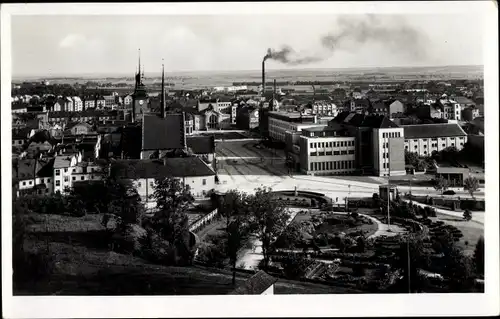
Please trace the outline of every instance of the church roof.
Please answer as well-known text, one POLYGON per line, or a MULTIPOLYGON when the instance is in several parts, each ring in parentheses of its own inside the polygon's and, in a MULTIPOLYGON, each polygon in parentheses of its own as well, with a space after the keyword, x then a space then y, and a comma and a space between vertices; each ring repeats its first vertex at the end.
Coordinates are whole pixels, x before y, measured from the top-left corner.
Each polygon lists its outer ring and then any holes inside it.
POLYGON ((166 114, 164 118, 157 116, 143 116, 142 133, 142 150, 155 150, 178 149, 184 148, 184 126, 182 114, 172 114, 166 114))

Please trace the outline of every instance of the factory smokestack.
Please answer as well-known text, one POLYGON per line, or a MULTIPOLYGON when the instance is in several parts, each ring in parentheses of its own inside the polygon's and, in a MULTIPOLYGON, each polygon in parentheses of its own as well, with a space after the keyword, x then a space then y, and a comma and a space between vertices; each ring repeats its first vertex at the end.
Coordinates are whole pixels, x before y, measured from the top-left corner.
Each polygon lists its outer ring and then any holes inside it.
POLYGON ((262 62, 262 97, 264 97, 265 89, 265 62, 267 58, 266 57, 268 56, 265 56, 262 62))

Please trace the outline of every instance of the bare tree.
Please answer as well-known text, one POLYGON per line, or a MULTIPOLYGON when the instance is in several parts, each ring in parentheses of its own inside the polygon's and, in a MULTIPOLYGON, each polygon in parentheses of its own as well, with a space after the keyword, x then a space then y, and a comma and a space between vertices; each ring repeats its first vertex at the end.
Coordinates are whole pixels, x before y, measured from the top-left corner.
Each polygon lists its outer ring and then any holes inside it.
POLYGON ((469 177, 464 180, 464 190, 468 191, 472 198, 475 199, 474 194, 479 188, 479 182, 477 178, 473 177, 469 177))

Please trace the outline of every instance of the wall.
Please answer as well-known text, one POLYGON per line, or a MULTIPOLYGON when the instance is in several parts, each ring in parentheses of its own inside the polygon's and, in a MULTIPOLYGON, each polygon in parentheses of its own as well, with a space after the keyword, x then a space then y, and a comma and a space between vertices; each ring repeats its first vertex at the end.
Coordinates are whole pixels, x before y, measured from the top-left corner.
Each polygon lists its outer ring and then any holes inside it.
POLYGON ((300 136, 300 147, 301 171, 307 174, 323 175, 338 174, 348 174, 355 171, 355 137, 328 137, 308 138, 304 136, 300 136), (325 152, 325 155, 318 155, 322 152, 325 152), (326 155, 326 152, 331 152, 331 155, 326 155), (340 143, 344 143, 344 146, 340 146, 340 143), (334 152, 340 152, 336 156, 334 152), (346 154, 341 154, 341 152, 346 152, 346 154), (312 155, 316 152, 317 155, 312 155), (323 142, 325 146, 323 148, 323 142))
POLYGON ((197 220, 189 226, 189 231, 193 232, 197 232, 198 231, 204 226, 217 216, 218 211, 219 210, 215 209, 213 211, 205 215, 199 219, 197 220))
POLYGON ((388 129, 374 129, 372 139, 373 143, 374 165, 375 174, 379 176, 389 176, 387 175, 396 176, 406 174, 404 164, 404 132, 403 128, 392 128, 388 129), (395 158, 393 162, 390 162, 391 158, 395 158), (400 163, 402 157, 402 166, 400 163))
POLYGON ((467 141, 468 137, 466 136, 462 136, 458 137, 445 137, 427 138, 409 139, 405 139, 404 146, 407 151, 411 152, 415 152, 419 154, 419 156, 427 156, 431 155, 433 151, 441 151, 447 147, 456 146, 457 150, 461 150, 467 141))

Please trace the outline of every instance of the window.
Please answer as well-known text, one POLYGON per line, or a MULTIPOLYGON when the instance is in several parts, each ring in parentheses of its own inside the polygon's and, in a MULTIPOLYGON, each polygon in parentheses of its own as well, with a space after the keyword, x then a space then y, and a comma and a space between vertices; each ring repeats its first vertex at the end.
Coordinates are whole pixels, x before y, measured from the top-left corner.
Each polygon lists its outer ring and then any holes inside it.
POLYGON ((23 180, 22 185, 25 186, 26 184, 25 180, 24 182, 23 180))
POLYGON ((419 141, 415 139, 415 140, 412 141, 417 142, 419 141))
POLYGON ((76 177, 74 175, 72 178, 72 181, 75 181, 76 179, 76 177))
POLYGON ((67 168, 64 168, 64 169, 65 174, 68 170, 67 168))
POLYGON ((325 170, 327 169, 324 167, 326 167, 326 163, 324 161, 322 164, 322 169, 325 170))
POLYGON ((333 164, 335 171, 337 168, 337 161, 334 161, 333 164))
POLYGON ((424 151, 424 155, 427 155, 427 151, 424 151))
POLYGON ((332 155, 332 151, 327 151, 326 154, 327 156, 331 156, 332 155))
POLYGON ((347 151, 343 151, 345 150, 341 151, 341 155, 347 155, 347 151))
POLYGON ((461 137, 458 139, 463 140, 464 140, 464 137, 461 137))
POLYGON ((455 146, 454 142, 453 144, 452 142, 451 146, 455 146))
POLYGON ((310 170, 314 170, 314 165, 313 164, 315 163, 310 163, 310 170))
POLYGON ((137 184, 139 188, 142 187, 142 183, 141 182, 137 182, 139 183, 137 184))
POLYGON ((416 149, 419 147, 416 145, 413 147, 416 149))
POLYGON ((464 144, 465 143, 460 143, 460 146, 463 146, 464 144))
POLYGON ((67 176, 65 177, 64 178, 64 182, 68 182, 68 180, 69 180, 67 176))
POLYGON ((60 180, 56 181, 56 186, 60 186, 60 181, 58 181, 60 180))
POLYGON ((443 142, 442 147, 445 147, 445 144, 443 142))
POLYGON ((311 154, 309 155, 313 156, 317 156, 318 153, 316 152, 311 152, 311 154))
POLYGON ((60 171, 58 168, 56 171, 55 169, 55 174, 56 176, 60 176, 60 171))
POLYGON ((352 154, 350 155, 354 154, 354 150, 350 150, 349 149, 348 154, 352 154))
POLYGON ((408 146, 405 146, 405 149, 408 150, 408 146))
POLYGON ((85 180, 85 177, 83 176, 81 176, 81 180, 85 180))
POLYGON ((318 164, 316 161, 314 164, 314 170, 318 170, 318 164))
POLYGON ((424 149, 428 148, 427 147, 427 145, 424 145, 424 149))
POLYGON ((340 155, 340 152, 339 151, 335 151, 334 150, 333 155, 340 155))

